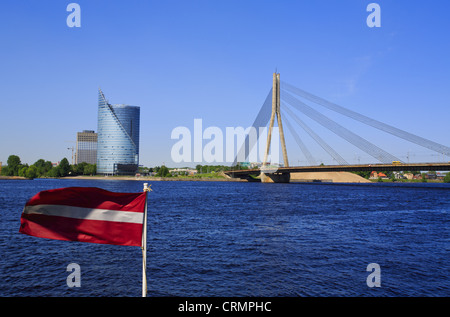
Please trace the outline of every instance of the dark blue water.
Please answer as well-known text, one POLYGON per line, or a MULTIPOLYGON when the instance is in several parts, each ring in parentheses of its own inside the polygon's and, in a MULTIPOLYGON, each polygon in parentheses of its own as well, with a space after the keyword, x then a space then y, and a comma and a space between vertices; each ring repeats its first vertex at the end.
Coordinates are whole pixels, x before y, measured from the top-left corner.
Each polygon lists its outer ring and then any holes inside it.
MULTIPOLYGON (((153 182, 149 202, 148 245, 148 296, 450 296, 449 250, 450 188, 447 184, 390 185, 276 184, 217 182, 153 182), (379 263, 381 270, 381 287, 368 288, 366 267, 370 263, 379 263)), ((54 188, 74 186, 94 186, 117 192, 141 192, 143 181, 73 180, 47 180, 13 181, 1 180, 0 188, 0 296, 141 296, 141 250, 137 247, 117 246, 50 240, 18 234, 21 212, 26 201, 39 191, 54 188), (69 288, 65 281, 70 273, 65 270, 71 262, 81 266, 81 288, 69 288)))

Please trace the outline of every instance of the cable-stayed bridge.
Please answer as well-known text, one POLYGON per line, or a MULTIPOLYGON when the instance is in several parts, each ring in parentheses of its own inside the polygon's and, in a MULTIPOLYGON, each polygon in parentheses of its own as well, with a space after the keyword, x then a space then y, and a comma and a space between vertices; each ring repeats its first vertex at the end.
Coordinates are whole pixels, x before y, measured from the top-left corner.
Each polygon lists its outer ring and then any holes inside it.
MULTIPOLYGON (((241 170, 233 170, 224 172, 232 177, 251 179, 251 175, 261 175, 261 182, 290 182, 290 173, 297 172, 363 171, 450 171, 450 162, 444 163, 406 163, 394 155, 367 140, 358 134, 331 119, 306 103, 302 99, 361 123, 401 139, 415 144, 444 156, 450 157, 450 147, 432 141, 371 118, 321 98, 280 80, 280 73, 273 73, 273 86, 258 114, 252 126, 256 129, 269 126, 263 162, 260 168, 241 170), (374 160, 374 164, 350 164, 323 138, 294 112, 300 113, 302 117, 307 117, 370 156, 374 160), (318 165, 316 160, 300 137, 290 120, 291 119, 323 149, 338 164, 332 165, 318 165), (308 162, 309 166, 290 166, 288 158, 283 127, 284 122, 308 162), (277 120, 284 166, 276 166, 267 160, 270 148, 275 119, 277 120), (280 113, 283 108, 283 117, 280 113), (290 117, 289 121, 285 113, 290 117)), ((257 140, 251 138, 247 135, 246 140, 238 152, 233 165, 236 166, 239 157, 247 159, 250 152, 256 145, 257 140)))

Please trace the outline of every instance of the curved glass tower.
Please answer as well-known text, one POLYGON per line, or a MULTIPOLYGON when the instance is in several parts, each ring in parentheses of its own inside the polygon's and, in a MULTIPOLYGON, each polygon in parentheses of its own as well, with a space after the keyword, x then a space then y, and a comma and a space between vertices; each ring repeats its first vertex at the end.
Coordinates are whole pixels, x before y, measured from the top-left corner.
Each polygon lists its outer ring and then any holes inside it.
POLYGON ((140 116, 140 108, 136 106, 120 105, 112 105, 108 103, 102 91, 99 88, 98 101, 98 135, 97 158, 97 173, 107 175, 130 174, 134 174, 138 171, 139 159, 139 138, 140 116))

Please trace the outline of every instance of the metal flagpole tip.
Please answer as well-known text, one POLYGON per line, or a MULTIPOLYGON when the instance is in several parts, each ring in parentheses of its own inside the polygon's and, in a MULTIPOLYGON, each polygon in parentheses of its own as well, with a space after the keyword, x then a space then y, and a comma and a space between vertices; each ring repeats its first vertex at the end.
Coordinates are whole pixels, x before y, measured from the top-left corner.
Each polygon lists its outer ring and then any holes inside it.
POLYGON ((149 191, 151 191, 151 189, 148 185, 148 183, 144 183, 143 186, 144 184, 144 192, 149 191))

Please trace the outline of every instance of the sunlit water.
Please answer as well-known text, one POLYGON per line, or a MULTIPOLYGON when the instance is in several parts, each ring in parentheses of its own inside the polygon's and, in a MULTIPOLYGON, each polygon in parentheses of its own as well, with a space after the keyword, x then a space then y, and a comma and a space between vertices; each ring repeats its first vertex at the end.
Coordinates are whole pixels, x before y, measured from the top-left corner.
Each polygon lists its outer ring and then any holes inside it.
MULTIPOLYGON (((267 184, 255 183, 174 181, 170 182, 151 182, 153 191, 149 196, 148 245, 148 296, 450 296, 449 261, 450 184, 372 184, 348 185, 326 184, 267 184), (369 263, 379 263, 381 287, 369 287, 365 281, 370 273, 366 269, 369 263)), ((97 187, 119 192, 141 192, 144 181, 88 180, 37 180, 0 180, 0 296, 141 296, 142 261, 140 248, 51 240, 19 234, 20 216, 25 202, 39 191, 55 188, 74 186, 97 187), (68 287, 66 280, 69 274, 66 269, 71 262, 81 266, 81 287, 68 287)))

